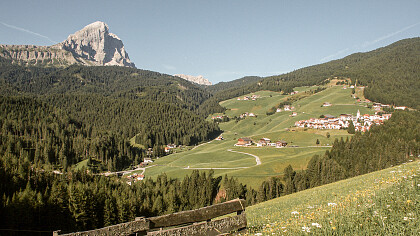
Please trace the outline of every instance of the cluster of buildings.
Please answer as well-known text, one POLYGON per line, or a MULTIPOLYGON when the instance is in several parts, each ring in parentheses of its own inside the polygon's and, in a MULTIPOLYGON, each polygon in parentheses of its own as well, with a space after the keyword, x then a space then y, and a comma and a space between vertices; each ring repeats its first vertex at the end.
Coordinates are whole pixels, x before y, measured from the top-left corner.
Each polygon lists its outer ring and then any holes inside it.
POLYGON ((250 96, 245 96, 241 99, 241 97, 238 97, 237 100, 252 100, 254 101, 259 98, 260 98, 260 95, 256 95, 254 94, 250 96))
POLYGON ((228 116, 224 115, 218 115, 216 116, 212 116, 211 120, 212 119, 213 120, 217 120, 218 119, 222 120, 226 117, 228 116))
MULTIPOLYGON (((290 105, 284 105, 283 110, 286 111, 291 111, 295 110, 295 107, 290 105)), ((281 108, 277 108, 276 112, 282 112, 282 109, 281 108)))
POLYGON ((242 119, 243 118, 247 117, 247 116, 251 117, 255 117, 257 116, 253 113, 250 113, 246 112, 242 114, 238 117, 242 119))
POLYGON ((296 127, 306 128, 321 129, 347 129, 352 121, 356 131, 364 132, 370 129, 373 124, 380 125, 386 120, 388 120, 391 116, 391 114, 376 115, 368 115, 370 114, 361 115, 358 109, 357 115, 353 116, 349 114, 341 114, 338 118, 330 115, 325 115, 325 118, 321 118, 317 119, 313 118, 308 120, 301 120, 294 123, 296 127))
POLYGON ((139 181, 143 180, 145 176, 141 174, 132 174, 127 176, 126 175, 127 180, 127 184, 129 184, 131 186, 133 182, 139 181))
POLYGON ((393 106, 385 104, 377 103, 373 103, 373 106, 372 106, 375 111, 380 111, 385 108, 389 108, 388 109, 392 107, 396 110, 404 110, 408 108, 404 106, 393 106))
MULTIPOLYGON (((282 140, 274 142, 270 142, 272 141, 268 138, 262 138, 257 142, 255 143, 257 147, 272 146, 277 148, 281 148, 286 147, 288 143, 287 142, 282 140)), ((245 137, 243 138, 239 138, 237 143, 233 146, 239 146, 248 147, 254 144, 254 142, 251 138, 245 137)))

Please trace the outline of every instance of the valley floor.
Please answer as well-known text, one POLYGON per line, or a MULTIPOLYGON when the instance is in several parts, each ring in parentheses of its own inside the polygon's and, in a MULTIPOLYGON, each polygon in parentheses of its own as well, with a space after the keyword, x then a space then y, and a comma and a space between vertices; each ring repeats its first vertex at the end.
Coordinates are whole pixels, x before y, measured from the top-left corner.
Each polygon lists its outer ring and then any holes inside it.
POLYGON ((182 179, 186 175, 190 174, 195 169, 206 170, 213 169, 216 176, 228 176, 238 178, 240 182, 245 183, 250 187, 257 188, 265 180, 270 177, 283 175, 283 169, 290 164, 296 170, 306 169, 307 164, 313 155, 323 155, 331 146, 335 139, 351 137, 346 130, 318 130, 294 127, 295 121, 312 118, 328 114, 336 116, 343 114, 355 114, 359 109, 362 114, 372 114, 373 110, 366 107, 367 104, 359 103, 351 94, 351 89, 343 89, 343 86, 330 86, 326 90, 310 95, 304 95, 305 91, 314 90, 318 87, 305 87, 295 88, 299 93, 295 95, 283 95, 277 92, 261 91, 254 93, 257 97, 255 101, 250 100, 246 101, 235 98, 221 102, 221 105, 227 108, 225 115, 232 119, 228 122, 218 124, 224 132, 223 136, 224 140, 214 140, 197 146, 188 151, 169 155, 155 161, 156 166, 147 169, 145 176, 153 178, 164 172, 170 177, 182 179), (240 137, 249 137, 256 141, 262 138, 268 138, 273 141, 284 140, 289 143, 289 147, 285 148, 265 147, 244 147, 234 146, 240 137), (297 101, 293 102, 294 111, 284 111, 269 115, 265 114, 269 109, 292 97, 297 101), (238 121, 232 118, 237 117, 246 112, 253 112, 257 117, 248 117, 238 121), (326 102, 332 103, 331 107, 321 107, 326 102), (292 112, 296 112, 297 116, 292 116, 292 112))

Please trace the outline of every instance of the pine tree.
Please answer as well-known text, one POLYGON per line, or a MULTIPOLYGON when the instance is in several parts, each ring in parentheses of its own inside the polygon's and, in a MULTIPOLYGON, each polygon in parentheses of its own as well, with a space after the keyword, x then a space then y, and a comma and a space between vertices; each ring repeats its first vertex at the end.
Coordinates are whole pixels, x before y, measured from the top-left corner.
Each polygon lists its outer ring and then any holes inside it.
POLYGON ((349 125, 347 132, 350 134, 355 134, 355 129, 354 125, 352 121, 351 122, 350 120, 349 125))

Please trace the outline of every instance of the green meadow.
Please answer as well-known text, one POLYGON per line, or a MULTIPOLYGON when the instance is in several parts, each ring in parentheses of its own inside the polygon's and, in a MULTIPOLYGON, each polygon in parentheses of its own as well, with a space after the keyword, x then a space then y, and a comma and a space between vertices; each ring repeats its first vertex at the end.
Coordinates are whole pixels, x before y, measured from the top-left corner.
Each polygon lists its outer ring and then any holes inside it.
POLYGON ((248 227, 247 235, 297 235, 306 234, 329 235, 420 235, 420 229, 420 176, 420 160, 391 168, 314 188, 281 197, 246 208, 248 227))
MULTIPOLYGON (((246 96, 256 95, 260 96, 255 100, 246 100, 234 98, 221 102, 221 105, 227 108, 225 115, 232 117, 238 117, 245 112, 254 113, 257 117, 247 117, 239 121, 232 119, 228 122, 218 124, 223 131, 224 140, 214 140, 192 148, 192 150, 176 153, 157 159, 152 166, 146 169, 145 176, 153 178, 162 173, 166 173, 168 177, 181 178, 190 173, 195 169, 214 169, 216 175, 226 175, 236 177, 242 182, 252 187, 257 187, 269 177, 282 175, 284 168, 290 163, 295 170, 305 169, 310 158, 314 155, 321 155, 330 148, 335 139, 351 137, 345 130, 317 130, 297 128, 293 125, 298 120, 314 118, 328 114, 336 116, 344 113, 356 115, 358 109, 363 114, 373 114, 372 110, 363 105, 359 105, 356 100, 351 94, 351 89, 345 89, 341 86, 332 86, 320 92, 303 98, 293 103, 297 116, 291 116, 293 111, 286 111, 278 112, 272 115, 267 115, 266 112, 272 107, 286 100, 291 95, 283 95, 277 92, 265 91, 260 91, 246 96), (281 140, 288 142, 289 147, 284 148, 266 147, 235 147, 234 145, 240 137, 251 137, 255 142, 262 138, 270 138, 273 142, 281 140), (258 156, 263 164, 257 165, 254 157, 242 153, 248 153, 258 156), (332 103, 332 107, 322 107, 324 102, 332 103), (315 143, 319 140, 319 144, 315 143)), ((294 90, 301 92, 317 88, 315 87, 299 87, 294 90)), ((302 96, 299 94, 291 96, 302 96)))

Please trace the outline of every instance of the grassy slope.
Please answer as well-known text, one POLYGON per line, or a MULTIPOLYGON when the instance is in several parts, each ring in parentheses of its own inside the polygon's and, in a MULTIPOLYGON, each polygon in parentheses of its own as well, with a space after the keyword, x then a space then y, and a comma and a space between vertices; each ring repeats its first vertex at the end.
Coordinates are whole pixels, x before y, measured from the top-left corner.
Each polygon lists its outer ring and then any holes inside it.
MULTIPOLYGON (((159 174, 165 172, 170 177, 182 178, 187 174, 191 174, 192 170, 185 167, 196 168, 227 168, 250 167, 243 169, 215 170, 216 175, 227 175, 238 178, 249 186, 257 187, 268 177, 281 175, 285 167, 290 164, 296 169, 305 169, 308 162, 313 155, 324 153, 336 138, 349 137, 347 131, 325 130, 313 130, 291 129, 286 132, 286 128, 292 127, 296 121, 320 116, 322 114, 338 115, 342 113, 351 113, 355 115, 358 109, 363 113, 372 113, 372 110, 360 105, 352 98, 350 89, 345 90, 340 86, 334 86, 317 94, 305 98, 294 103, 298 114, 295 118, 289 116, 293 112, 282 112, 267 116, 265 112, 288 97, 279 93, 268 91, 261 91, 254 93, 262 96, 255 101, 239 101, 235 98, 222 102, 221 105, 229 109, 225 112, 229 117, 238 116, 245 112, 254 112, 258 117, 249 117, 238 122, 234 120, 220 124, 225 140, 221 141, 213 141, 187 152, 178 153, 161 158, 155 162, 157 166, 147 169, 146 173, 147 177, 155 177, 159 174), (234 147, 238 137, 250 136, 255 140, 264 137, 274 140, 287 140, 290 144, 299 146, 299 148, 253 148, 234 147), (227 151, 229 149, 253 154, 261 157, 262 165, 256 166, 255 158, 251 156, 227 151), (333 103, 333 107, 320 107, 325 102, 333 103), (320 147, 314 147, 317 139, 321 142, 320 147), (331 137, 327 138, 327 133, 330 133, 331 137)), ((301 91, 309 90, 310 87, 301 87, 294 90, 301 91)))
POLYGON ((312 233, 323 235, 364 235, 368 234, 387 235, 419 235, 420 231, 420 160, 410 163, 326 185, 285 196, 246 208, 248 223, 248 233, 254 235, 258 232, 262 235, 280 234, 289 235, 312 233))

